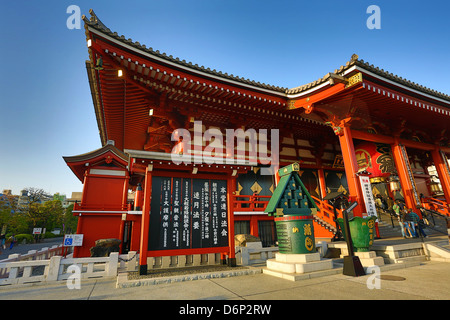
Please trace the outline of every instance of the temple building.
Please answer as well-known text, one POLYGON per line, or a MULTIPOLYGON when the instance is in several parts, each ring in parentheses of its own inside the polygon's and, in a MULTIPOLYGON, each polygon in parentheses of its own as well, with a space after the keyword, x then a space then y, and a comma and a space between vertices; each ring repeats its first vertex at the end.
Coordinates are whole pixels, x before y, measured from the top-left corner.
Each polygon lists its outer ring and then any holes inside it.
POLYGON ((277 169, 293 162, 299 162, 301 179, 320 209, 314 217, 315 238, 332 238, 336 231, 333 208, 324 198, 331 193, 345 193, 351 201, 358 201, 353 215, 374 214, 373 197, 378 195, 388 200, 402 199, 409 208, 420 214, 419 207, 432 204, 447 208, 450 201, 450 174, 448 158, 450 151, 450 96, 424 87, 369 64, 354 54, 346 64, 311 83, 290 89, 261 83, 193 64, 160 52, 113 32, 103 24, 91 9, 91 18, 83 17, 89 55, 86 68, 102 146, 83 155, 63 157, 68 166, 83 183, 82 198, 73 211, 79 218, 77 233, 84 235, 83 246, 75 248, 74 257, 89 256, 89 250, 97 239, 117 238, 122 241, 120 252, 139 251, 141 270, 146 271, 148 257, 215 254, 234 263, 234 234, 245 233, 259 237, 265 246, 277 245, 273 218, 263 212, 277 184, 277 169), (432 188, 436 182, 427 170, 433 165, 441 188, 432 188), (129 200, 132 191, 135 199, 129 200))

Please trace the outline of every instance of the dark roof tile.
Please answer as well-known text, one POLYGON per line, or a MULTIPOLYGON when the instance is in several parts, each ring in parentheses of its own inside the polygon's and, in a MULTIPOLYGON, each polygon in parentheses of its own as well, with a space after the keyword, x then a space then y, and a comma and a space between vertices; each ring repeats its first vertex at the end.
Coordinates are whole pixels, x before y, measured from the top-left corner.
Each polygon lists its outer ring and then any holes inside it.
MULTIPOLYGON (((99 18, 95 15, 94 11, 90 9, 91 18, 87 19, 83 14, 83 19, 85 22, 85 26, 90 26, 118 40, 131 45, 134 47, 171 62, 174 62, 183 66, 213 75, 222 77, 231 80, 252 85, 257 87, 287 94, 297 94, 326 82, 330 77, 330 73, 315 81, 291 89, 262 83, 236 76, 232 74, 225 73, 200 66, 191 62, 187 62, 161 52, 150 47, 148 48, 138 42, 131 39, 126 39, 124 35, 119 36, 117 32, 113 32, 103 24, 99 18)), ((450 102, 450 96, 432 89, 425 87, 379 68, 361 59, 355 53, 347 63, 334 71, 335 74, 340 74, 355 65, 365 70, 408 87, 450 102)))

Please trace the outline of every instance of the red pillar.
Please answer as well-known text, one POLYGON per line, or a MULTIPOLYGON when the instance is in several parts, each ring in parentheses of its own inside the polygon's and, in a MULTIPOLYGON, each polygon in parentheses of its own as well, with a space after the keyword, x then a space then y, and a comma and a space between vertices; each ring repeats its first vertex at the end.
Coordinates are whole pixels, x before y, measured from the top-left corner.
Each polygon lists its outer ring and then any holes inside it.
POLYGON ((365 208, 364 200, 362 196, 361 189, 358 176, 356 174, 358 171, 358 166, 355 154, 353 141, 350 128, 344 125, 340 127, 341 129, 338 134, 342 153, 344 162, 344 166, 349 190, 349 202, 357 201, 358 205, 353 211, 354 216, 362 216, 363 208, 365 208))
POLYGON ((250 234, 256 237, 259 237, 258 220, 257 216, 255 215, 251 215, 250 220, 250 234))
POLYGON ((135 193, 134 206, 134 210, 139 211, 142 209, 143 195, 142 187, 140 183, 137 186, 135 193))
POLYGON ((431 152, 433 161, 437 171, 442 188, 444 193, 445 199, 448 204, 450 204, 450 174, 447 169, 447 165, 449 165, 444 162, 447 161, 445 154, 441 156, 441 150, 437 147, 431 152))
POLYGON ((326 183, 324 170, 321 168, 319 169, 318 169, 319 187, 320 188, 321 198, 325 197, 326 193, 327 195, 326 183))
POLYGON ((403 156, 402 151, 402 146, 398 143, 398 139, 395 139, 395 144, 391 146, 395 165, 396 167, 404 197, 406 206, 411 209, 421 217, 420 209, 419 211, 416 207, 416 200, 414 194, 413 187, 412 183, 415 183, 409 177, 408 170, 409 160, 403 156))
POLYGON ((148 265, 147 267, 148 244, 149 231, 150 209, 152 188, 152 177, 151 170, 148 166, 145 173, 144 192, 144 201, 142 210, 141 231, 140 248, 139 265, 140 265, 139 272, 141 276, 147 274, 148 265))
MULTIPOLYGON (((78 213, 78 220, 76 234, 82 234, 82 226, 84 222, 84 217, 82 217, 81 213, 78 213)), ((74 258, 78 258, 80 254, 79 252, 81 247, 75 246, 73 248, 73 256, 74 258)))
POLYGON ((231 266, 236 266, 235 250, 234 229, 234 223, 233 200, 232 195, 236 188, 236 182, 235 177, 229 177, 227 180, 227 185, 228 195, 227 199, 228 215, 228 246, 229 244, 228 264, 231 266))
MULTIPOLYGON (((82 196, 81 201, 81 205, 83 205, 86 200, 86 196, 88 185, 88 175, 89 169, 87 169, 84 174, 83 185, 82 196)), ((76 234, 82 234, 82 227, 84 218, 79 212, 78 214, 77 213, 78 217, 77 229, 76 234)), ((73 247, 73 257, 78 259, 79 255, 80 247, 73 247)))

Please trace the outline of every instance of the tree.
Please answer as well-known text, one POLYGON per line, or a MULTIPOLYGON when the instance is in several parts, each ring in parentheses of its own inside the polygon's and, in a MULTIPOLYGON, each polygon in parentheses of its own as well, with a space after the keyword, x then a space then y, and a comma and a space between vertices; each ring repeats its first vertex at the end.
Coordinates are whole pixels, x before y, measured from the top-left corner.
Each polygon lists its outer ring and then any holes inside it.
POLYGON ((39 206, 39 226, 46 229, 50 231, 57 227, 61 226, 63 222, 64 209, 60 200, 51 200, 53 201, 48 201, 43 204, 39 206))
POLYGON ((18 205, 17 196, 9 195, 3 195, 0 201, 0 225, 3 231, 10 234, 13 233, 17 234, 20 233, 28 233, 28 220, 19 212, 18 205))
POLYGON ((39 227, 43 227, 41 222, 44 222, 49 218, 45 216, 50 212, 41 209, 41 204, 47 199, 51 199, 50 195, 41 189, 30 187, 23 190, 26 192, 26 199, 19 199, 20 203, 18 207, 20 213, 26 217, 29 222, 30 234, 34 228, 39 227))
POLYGON ((74 205, 72 204, 66 208, 66 211, 64 215, 63 221, 65 228, 65 232, 68 233, 75 233, 77 229, 78 217, 73 215, 72 212, 74 205))
POLYGON ((14 196, 10 197, 4 195, 0 200, 0 228, 6 224, 7 229, 7 233, 13 233, 17 234, 24 233, 32 233, 34 228, 45 228, 49 231, 59 228, 68 232, 76 232, 78 219, 72 215, 73 205, 69 206, 66 210, 63 206, 61 200, 52 200, 59 198, 51 196, 42 189, 34 188, 27 188, 21 197, 14 196))

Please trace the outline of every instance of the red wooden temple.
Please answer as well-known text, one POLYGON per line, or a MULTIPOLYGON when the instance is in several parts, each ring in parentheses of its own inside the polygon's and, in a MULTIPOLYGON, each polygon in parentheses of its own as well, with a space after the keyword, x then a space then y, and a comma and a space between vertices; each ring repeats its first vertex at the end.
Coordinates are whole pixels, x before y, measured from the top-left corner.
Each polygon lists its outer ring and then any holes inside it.
POLYGON ((233 263, 234 255, 234 233, 248 233, 260 237, 265 246, 276 244, 274 220, 263 211, 277 183, 275 176, 261 173, 271 165, 274 169, 295 162, 300 162, 302 180, 321 210, 315 217, 315 238, 332 238, 335 232, 332 206, 322 198, 333 192, 342 192, 358 203, 354 215, 365 215, 372 209, 362 177, 369 177, 371 193, 387 199, 402 198, 408 207, 420 214, 420 206, 437 206, 448 213, 450 198, 450 179, 448 159, 450 152, 450 97, 392 74, 361 60, 355 55, 344 65, 314 82, 291 89, 264 84, 200 66, 172 57, 110 31, 91 10, 91 19, 83 17, 89 54, 86 67, 102 145, 99 149, 82 155, 64 158, 67 164, 84 185, 81 203, 76 204, 73 213, 79 216, 77 233, 84 234, 84 246, 75 248, 75 257, 89 256, 89 249, 98 238, 117 238, 122 240, 121 252, 139 251, 142 273, 146 270, 148 257, 219 253, 233 263), (234 143, 231 149, 216 137, 240 130, 248 134, 246 140, 234 143), (253 131, 267 146, 266 158, 251 152, 250 135, 253 131), (439 200, 431 188, 432 178, 427 168, 434 165, 443 191, 439 200), (177 135, 181 129, 191 134, 190 141, 177 135), (174 156, 187 157, 190 161, 174 161, 174 156), (277 142, 279 150, 271 150, 272 142, 277 142), (135 198, 129 200, 132 191, 135 198))

